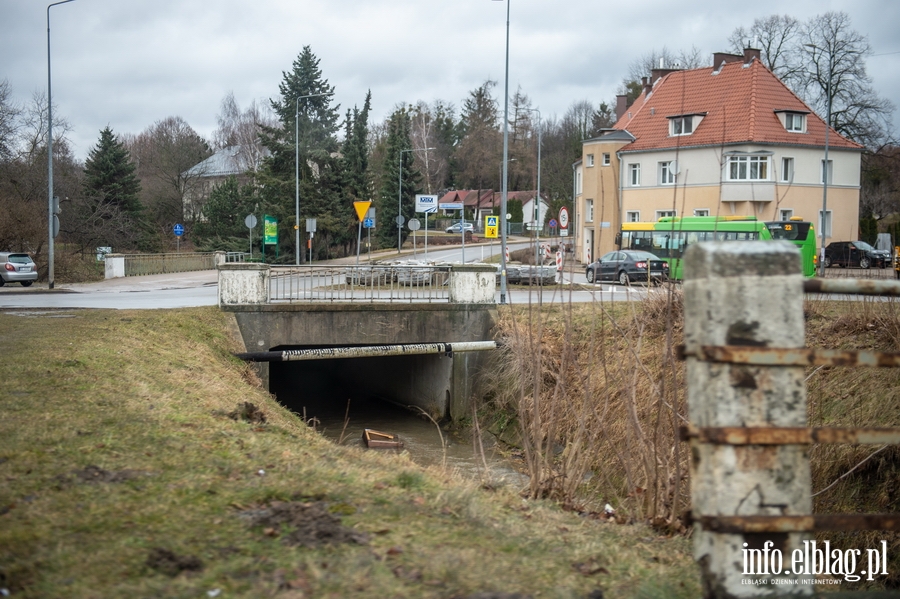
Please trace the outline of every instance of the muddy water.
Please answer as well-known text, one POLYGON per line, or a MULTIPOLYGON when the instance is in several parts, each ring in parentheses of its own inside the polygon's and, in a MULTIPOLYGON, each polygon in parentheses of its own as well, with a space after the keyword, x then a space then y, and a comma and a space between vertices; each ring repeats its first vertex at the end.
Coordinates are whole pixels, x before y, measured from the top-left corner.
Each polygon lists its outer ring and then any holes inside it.
MULTIPOLYGON (((327 438, 346 445, 360 445, 363 429, 368 428, 398 435, 404 444, 404 449, 413 461, 424 466, 445 466, 463 476, 496 484, 523 486, 527 484, 525 477, 517 472, 509 461, 501 455, 488 433, 483 440, 484 458, 474 450, 471 434, 441 431, 432 421, 386 402, 372 401, 350 401, 349 420, 345 428, 344 419, 346 403, 340 409, 322 410, 315 414, 317 420, 316 427, 327 438)), ((384 449, 371 451, 397 451, 384 449)), ((307 413, 307 419, 314 414, 307 413)))

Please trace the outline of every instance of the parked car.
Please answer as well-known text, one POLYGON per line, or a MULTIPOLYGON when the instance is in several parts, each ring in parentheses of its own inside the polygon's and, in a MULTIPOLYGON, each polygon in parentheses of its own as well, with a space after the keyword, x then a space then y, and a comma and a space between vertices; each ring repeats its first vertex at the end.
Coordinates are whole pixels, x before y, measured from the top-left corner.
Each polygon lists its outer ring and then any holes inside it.
POLYGON ((625 285, 632 281, 645 282, 649 281, 658 282, 666 280, 669 275, 669 264, 650 252, 630 250, 618 250, 606 254, 598 260, 587 266, 586 275, 588 283, 592 283, 602 280, 613 280, 625 285))
POLYGON ((864 241, 840 241, 829 243, 825 249, 824 264, 826 268, 831 266, 858 267, 865 269, 875 266, 884 268, 891 264, 892 258, 889 251, 876 249, 864 241))
POLYGON ((24 287, 30 286, 38 277, 36 266, 30 256, 26 253, 1 252, 0 255, 0 287, 6 283, 18 282, 24 287))
POLYGON ((447 233, 461 233, 463 229, 468 233, 474 232, 474 227, 473 223, 467 222, 465 223, 456 223, 446 228, 445 231, 447 233))

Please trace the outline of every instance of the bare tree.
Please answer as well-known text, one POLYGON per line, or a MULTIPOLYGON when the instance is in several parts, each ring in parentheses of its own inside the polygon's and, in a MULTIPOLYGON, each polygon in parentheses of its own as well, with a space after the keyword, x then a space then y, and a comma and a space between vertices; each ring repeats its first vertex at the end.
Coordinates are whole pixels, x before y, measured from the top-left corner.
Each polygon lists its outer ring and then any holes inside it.
POLYGON ((690 69, 699 68, 707 65, 701 57, 700 50, 692 46, 689 51, 681 51, 674 53, 664 46, 660 51, 653 49, 629 65, 629 80, 634 81, 640 81, 642 77, 650 76, 653 69, 690 69))
POLYGON ((8 82, 5 78, 0 84, 0 160, 5 161, 13 157, 17 143, 16 139, 19 126, 19 118, 21 114, 21 109, 12 99, 12 89, 8 82))
POLYGON ((871 148, 877 148, 890 138, 890 126, 889 119, 894 107, 888 100, 878 97, 866 72, 865 57, 871 53, 867 38, 851 28, 850 17, 844 12, 829 12, 811 19, 803 29, 801 50, 809 72, 801 88, 804 97, 820 115, 826 114, 830 103, 831 111, 831 126, 841 134, 871 148))
POLYGON ((218 122, 218 128, 214 135, 214 144, 217 149, 232 147, 238 148, 236 156, 243 171, 248 172, 256 172, 265 156, 265 150, 259 135, 261 125, 274 129, 279 126, 279 120, 267 102, 258 103, 254 100, 245 110, 241 110, 232 91, 222 101, 220 112, 217 118, 218 122))
POLYGON ((798 20, 788 15, 771 15, 764 18, 756 19, 750 28, 739 27, 734 30, 728 40, 734 53, 740 54, 746 48, 760 49, 762 62, 781 80, 790 84, 803 69, 797 58, 802 26, 798 20))
POLYGON ((420 100, 411 111, 411 143, 414 148, 432 148, 425 152, 414 152, 416 164, 423 176, 424 189, 428 193, 433 193, 444 187, 449 175, 449 149, 441 134, 442 118, 442 104, 436 102, 433 108, 420 100))
POLYGON ((136 171, 141 183, 141 200, 161 239, 169 239, 173 224, 185 221, 185 198, 194 191, 200 183, 200 174, 191 168, 210 156, 211 151, 207 143, 181 117, 169 117, 155 123, 140 134, 126 140, 126 145, 136 165, 136 171))

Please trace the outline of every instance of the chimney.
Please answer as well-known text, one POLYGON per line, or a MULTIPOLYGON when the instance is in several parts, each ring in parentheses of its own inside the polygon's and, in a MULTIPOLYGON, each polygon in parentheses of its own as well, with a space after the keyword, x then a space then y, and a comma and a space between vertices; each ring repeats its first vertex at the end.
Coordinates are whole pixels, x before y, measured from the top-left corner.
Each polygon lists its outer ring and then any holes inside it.
POLYGON ((616 121, 620 120, 625 113, 627 109, 627 95, 616 95, 616 105, 615 109, 616 121))
POLYGON ((663 77, 673 72, 682 70, 678 68, 660 68, 658 69, 653 69, 651 72, 651 79, 650 77, 651 87, 658 80, 663 77))
POLYGON ((744 52, 743 57, 745 64, 749 64, 753 59, 760 60, 761 56, 761 50, 752 48, 745 48, 743 52, 744 52))
POLYGON ((641 80, 642 88, 645 95, 649 95, 652 90, 652 85, 649 77, 642 77, 641 80))
POLYGON ((720 52, 716 52, 713 56, 713 68, 717 70, 721 69, 722 64, 726 63, 737 62, 744 60, 744 56, 740 55, 733 54, 720 52))

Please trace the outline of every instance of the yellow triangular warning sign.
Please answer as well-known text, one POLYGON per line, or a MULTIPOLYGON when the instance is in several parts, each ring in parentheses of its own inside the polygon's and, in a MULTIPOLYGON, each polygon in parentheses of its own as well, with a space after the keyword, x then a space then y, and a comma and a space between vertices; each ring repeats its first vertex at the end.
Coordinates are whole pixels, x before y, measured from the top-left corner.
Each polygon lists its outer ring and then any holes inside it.
POLYGON ((365 218, 372 201, 356 201, 353 202, 356 213, 360 222, 362 222, 365 218))

